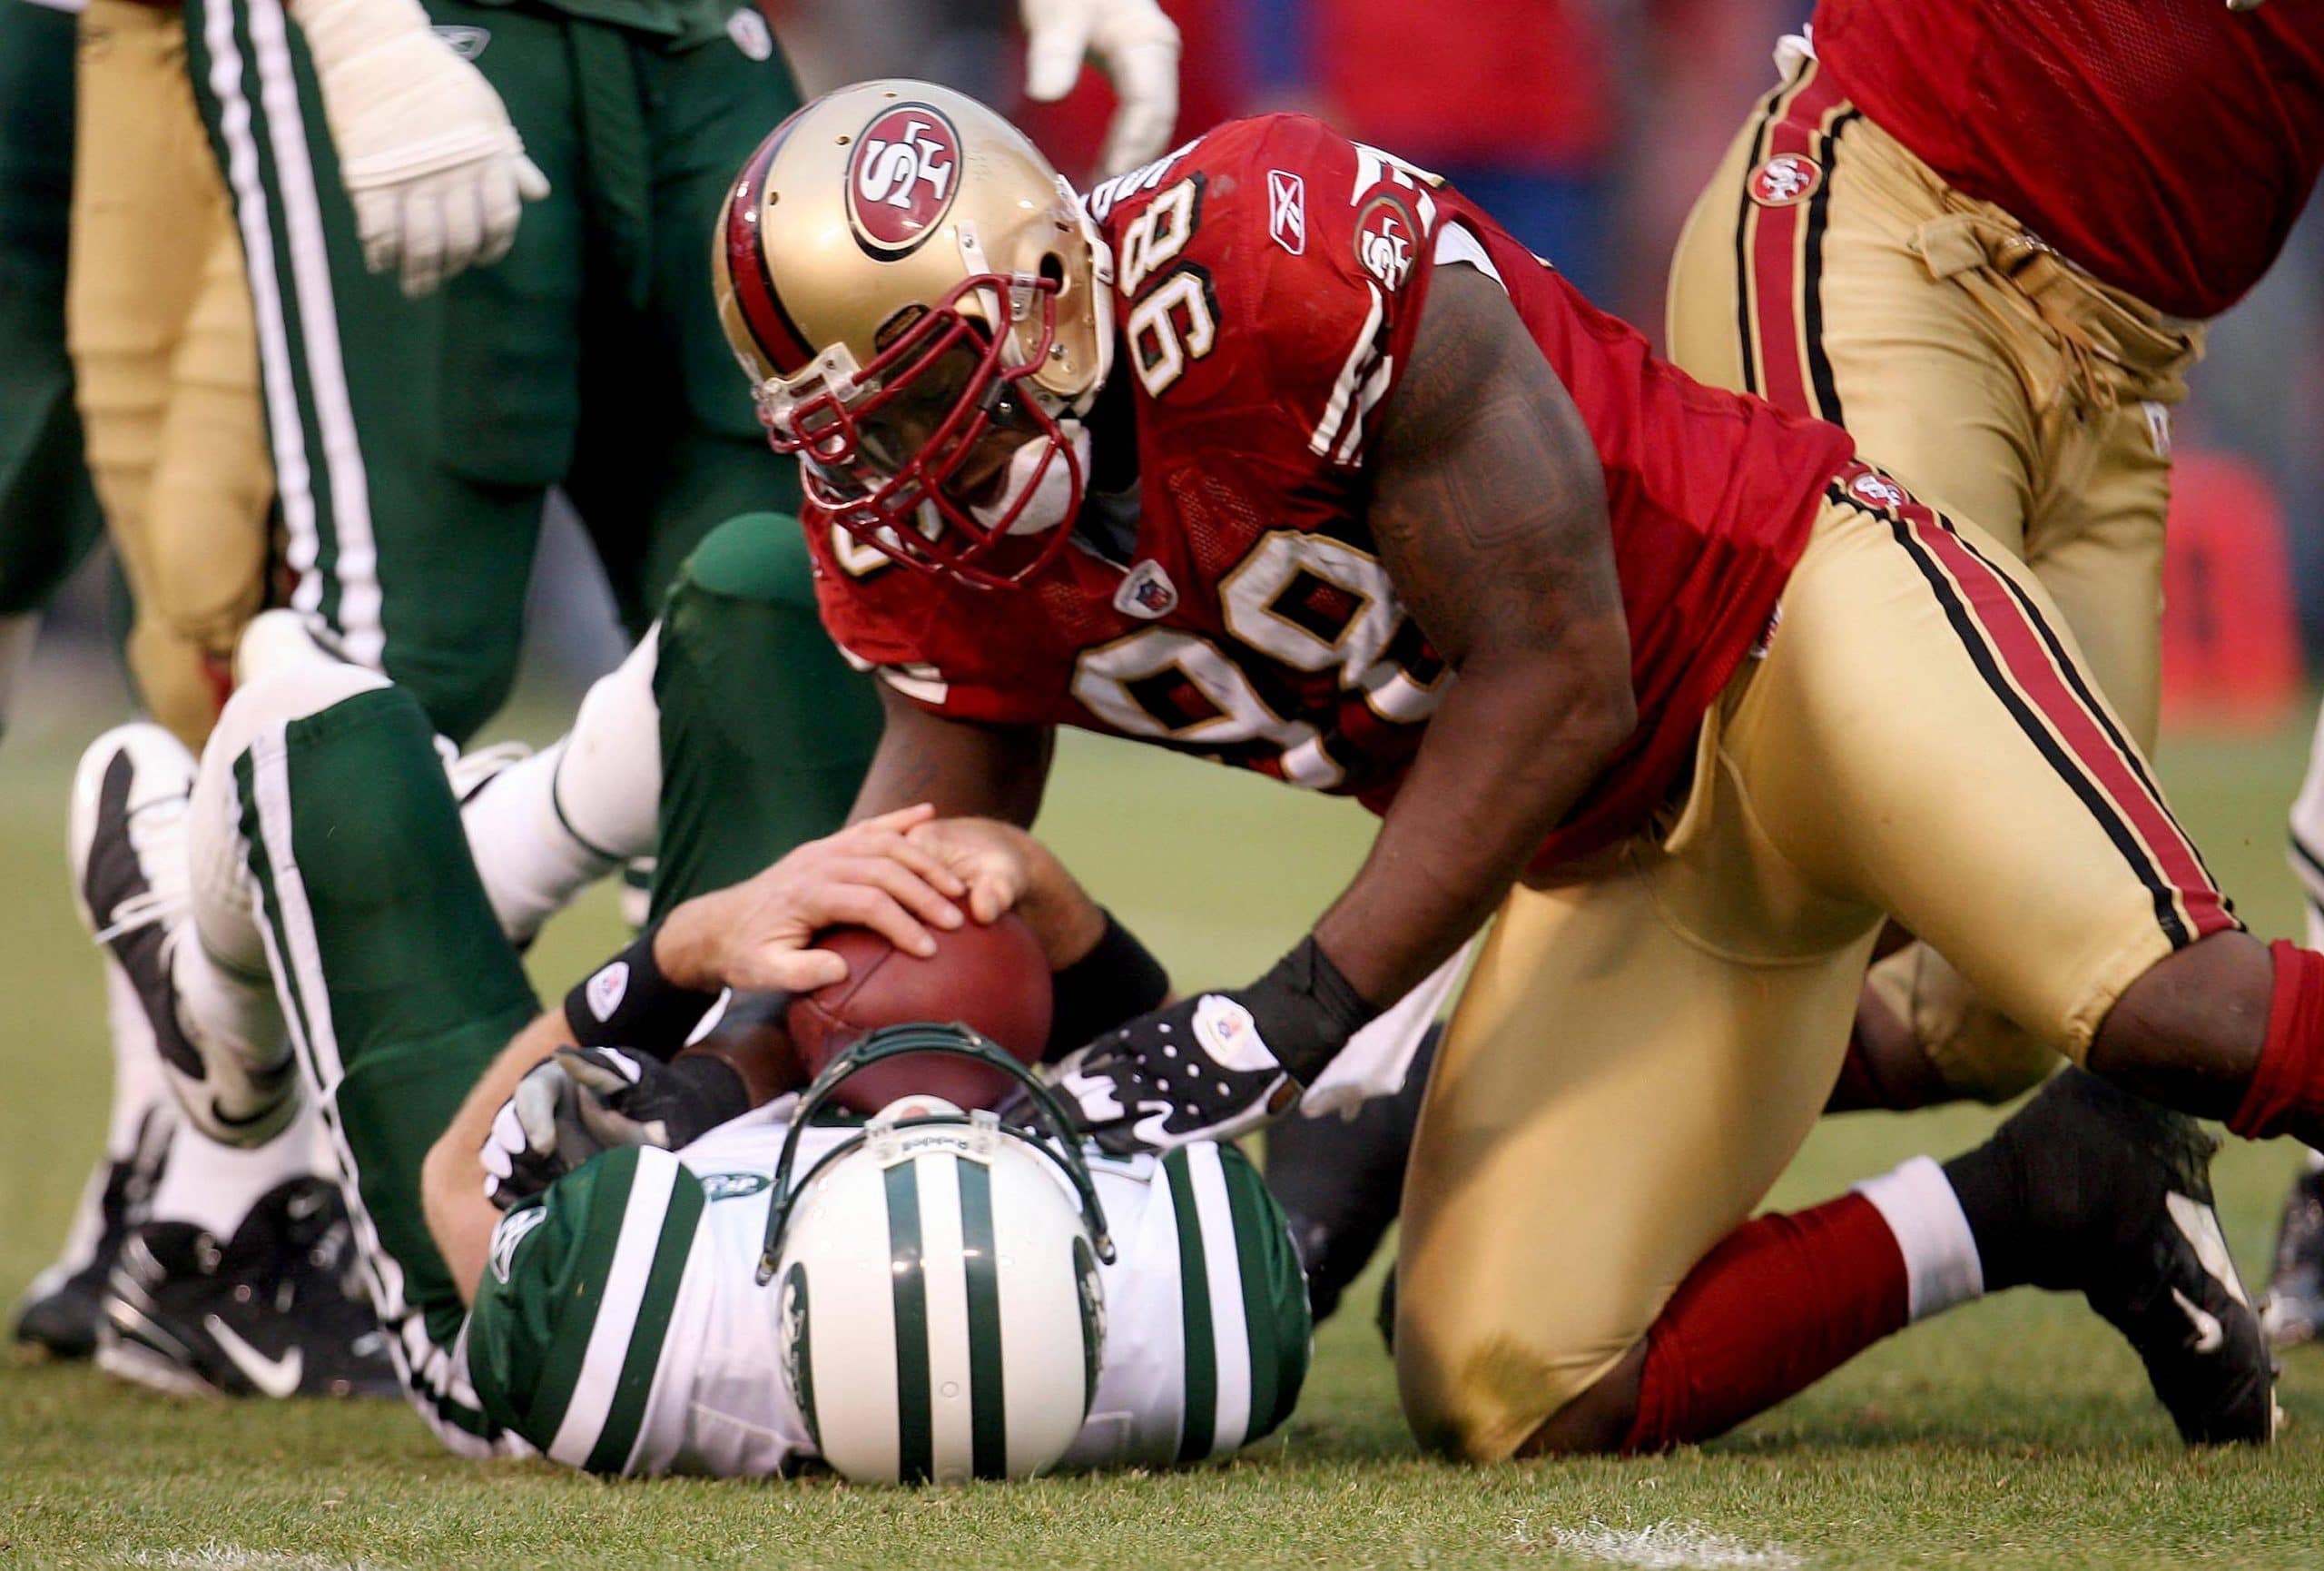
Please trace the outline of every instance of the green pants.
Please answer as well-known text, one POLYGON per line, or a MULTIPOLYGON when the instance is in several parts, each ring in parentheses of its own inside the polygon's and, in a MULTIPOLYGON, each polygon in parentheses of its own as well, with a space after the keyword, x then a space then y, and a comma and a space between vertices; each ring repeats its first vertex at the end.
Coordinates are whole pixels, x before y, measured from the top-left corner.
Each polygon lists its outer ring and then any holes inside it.
POLYGON ((65 345, 64 289, 74 121, 75 17, 21 0, 0 0, 0 617, 41 609, 91 548, 101 532, 101 518, 82 459, 83 440, 65 345))
POLYGON ((743 881, 802 843, 831 834, 845 823, 881 733, 881 710, 871 677, 850 667, 824 633, 818 617, 805 542, 796 519, 780 513, 735 518, 712 533, 684 566, 664 612, 655 680, 663 770, 652 912, 656 919, 682 900, 743 881))
POLYGON ((188 0, 189 58, 238 212, 251 281, 296 606, 320 614, 357 658, 379 667, 419 697, 438 731, 464 739, 499 706, 511 682, 543 499, 551 485, 566 488, 595 538, 633 634, 651 617, 679 563, 717 520, 796 497, 795 471, 768 453, 712 304, 707 248, 726 184, 759 140, 799 103, 781 55, 754 61, 724 35, 692 46, 535 6, 428 0, 438 27, 460 29, 554 191, 527 210, 509 256, 414 302, 364 268, 304 44, 276 0, 188 0))

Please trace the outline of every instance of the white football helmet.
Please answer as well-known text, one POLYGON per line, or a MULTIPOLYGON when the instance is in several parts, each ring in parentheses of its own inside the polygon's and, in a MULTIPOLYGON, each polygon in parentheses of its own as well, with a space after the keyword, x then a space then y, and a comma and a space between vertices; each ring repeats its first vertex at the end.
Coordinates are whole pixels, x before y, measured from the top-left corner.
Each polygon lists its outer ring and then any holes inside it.
POLYGON ((1102 1359, 1105 1313, 1097 1262, 1114 1258, 1097 1192, 1061 1112, 1017 1060, 963 1026, 921 1024, 879 1030, 832 1061, 802 1097, 778 1164, 760 1280, 776 1284, 783 1378, 824 1460, 848 1479, 868 1483, 1030 1477, 1062 1459, 1084 1424, 1102 1359), (848 1075, 890 1057, 929 1051, 970 1055, 1003 1067, 1029 1090, 1038 1133, 1004 1127, 993 1112, 967 1112, 932 1096, 894 1102, 791 1185, 799 1140, 848 1075))

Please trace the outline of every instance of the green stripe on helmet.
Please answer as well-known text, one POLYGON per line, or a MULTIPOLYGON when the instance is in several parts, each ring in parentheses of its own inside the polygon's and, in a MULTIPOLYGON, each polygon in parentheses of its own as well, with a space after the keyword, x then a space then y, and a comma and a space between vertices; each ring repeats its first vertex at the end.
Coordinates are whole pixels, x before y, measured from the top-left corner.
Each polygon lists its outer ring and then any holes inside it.
POLYGON ((1001 1478, 1008 1475, 1008 1422, 996 1247, 990 1170, 982 1162, 957 1161, 964 1250, 970 1383, 973 1472, 979 1477, 1001 1478))
POLYGON ((892 1306, 897 1369, 899 1480, 923 1483, 933 1477, 933 1451, 928 1319, 916 1163, 906 1161, 887 1170, 884 1179, 892 1270, 892 1306))

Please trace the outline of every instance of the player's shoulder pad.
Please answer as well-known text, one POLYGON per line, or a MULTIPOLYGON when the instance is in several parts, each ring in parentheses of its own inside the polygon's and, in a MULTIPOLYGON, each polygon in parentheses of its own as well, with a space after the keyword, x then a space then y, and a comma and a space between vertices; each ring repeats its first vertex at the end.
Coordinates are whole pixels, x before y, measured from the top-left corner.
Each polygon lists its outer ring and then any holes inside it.
POLYGON ((603 1153, 555 1181, 538 1201, 508 1212, 496 1228, 469 1316, 467 1336, 469 1373, 484 1412, 554 1459, 592 1471, 618 1474, 627 1469, 653 1382, 617 1380, 620 1370, 659 1366, 684 1270, 707 1200, 699 1180, 671 1152, 650 1147, 626 1147, 603 1153), (593 1359, 615 1360, 616 1369, 590 1368, 593 1359))

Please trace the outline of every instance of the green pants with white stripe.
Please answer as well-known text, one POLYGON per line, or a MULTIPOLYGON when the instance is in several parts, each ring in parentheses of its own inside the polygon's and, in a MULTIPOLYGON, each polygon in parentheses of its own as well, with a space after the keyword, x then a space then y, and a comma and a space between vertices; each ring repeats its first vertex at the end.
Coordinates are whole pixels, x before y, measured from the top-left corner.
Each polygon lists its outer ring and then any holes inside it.
POLYGON ((767 452, 713 306, 706 249, 725 184, 758 141, 799 103, 788 68, 753 26, 690 45, 526 4, 428 0, 438 30, 457 29, 554 188, 527 210, 509 255, 415 302, 364 266, 304 44, 277 0, 188 0, 190 67, 237 208, 250 272, 296 607, 320 614, 358 659, 383 669, 420 698, 438 731, 464 739, 500 705, 513 675, 527 581, 547 489, 567 490, 597 545, 631 632, 642 631, 680 562, 716 521, 757 507, 793 505, 796 470, 767 452))
POLYGON ((499 1428, 478 1406, 458 1350, 467 1309, 424 1221, 421 1165, 474 1083, 538 1008, 517 954, 502 936, 471 859, 428 720, 409 692, 382 685, 310 714, 274 719, 233 761, 243 841, 276 986, 308 1085, 330 1136, 372 1294, 416 1404, 448 1445, 473 1455, 494 1447, 499 1428))
POLYGON ((26 0, 0 0, 0 618, 42 609, 94 543, 103 525, 82 457, 82 431, 74 400, 74 376, 65 348, 64 292, 74 124, 75 17, 26 0))

